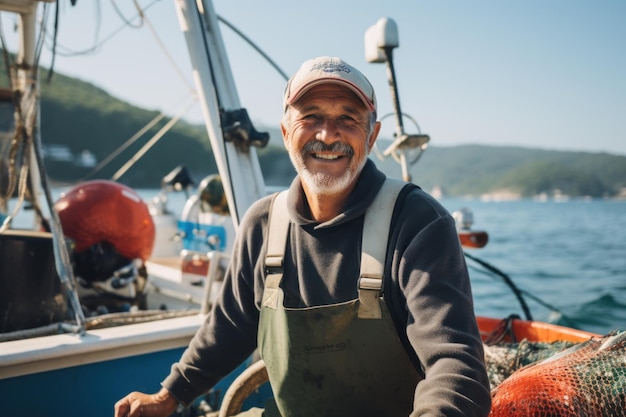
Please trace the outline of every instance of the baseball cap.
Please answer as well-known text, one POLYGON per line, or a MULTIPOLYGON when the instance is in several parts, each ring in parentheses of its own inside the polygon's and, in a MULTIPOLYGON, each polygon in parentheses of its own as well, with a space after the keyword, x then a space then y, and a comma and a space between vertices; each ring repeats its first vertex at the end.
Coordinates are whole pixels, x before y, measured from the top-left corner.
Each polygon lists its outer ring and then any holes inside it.
POLYGON ((340 58, 326 56, 314 58, 304 62, 299 69, 290 79, 285 89, 283 103, 283 109, 286 110, 288 105, 292 104, 298 100, 306 92, 311 88, 317 85, 333 83, 345 86, 349 88, 361 99, 368 109, 375 113, 377 104, 374 89, 366 77, 358 70, 340 58))

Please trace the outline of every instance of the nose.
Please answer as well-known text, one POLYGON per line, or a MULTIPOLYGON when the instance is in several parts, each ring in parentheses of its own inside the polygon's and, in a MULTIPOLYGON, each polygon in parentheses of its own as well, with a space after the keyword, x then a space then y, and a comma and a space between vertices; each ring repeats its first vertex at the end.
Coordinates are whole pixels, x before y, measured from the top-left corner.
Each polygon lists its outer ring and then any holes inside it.
POLYGON ((332 118, 324 118, 320 124, 315 138, 323 142, 330 143, 335 142, 340 135, 336 120, 332 118))

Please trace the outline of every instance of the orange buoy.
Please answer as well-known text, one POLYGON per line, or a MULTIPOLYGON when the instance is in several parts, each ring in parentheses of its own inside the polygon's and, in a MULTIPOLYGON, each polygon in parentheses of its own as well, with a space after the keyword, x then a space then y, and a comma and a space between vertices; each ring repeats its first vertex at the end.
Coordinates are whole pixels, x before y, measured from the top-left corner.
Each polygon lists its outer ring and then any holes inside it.
POLYGON ((58 213, 65 236, 71 238, 75 244, 74 252, 78 253, 83 252, 93 245, 102 242, 108 242, 123 256, 129 259, 134 259, 138 258, 144 261, 151 255, 155 239, 155 227, 147 205, 133 189, 113 181, 103 180, 95 180, 80 184, 66 193, 55 203, 54 208, 58 213))

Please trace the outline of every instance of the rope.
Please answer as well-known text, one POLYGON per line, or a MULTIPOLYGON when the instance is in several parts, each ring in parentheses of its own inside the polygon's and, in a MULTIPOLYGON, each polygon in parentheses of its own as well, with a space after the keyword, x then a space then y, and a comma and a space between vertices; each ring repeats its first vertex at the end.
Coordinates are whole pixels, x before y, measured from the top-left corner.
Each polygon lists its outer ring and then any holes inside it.
POLYGON ((525 297, 529 298, 554 312, 558 313, 560 317, 564 320, 566 325, 572 326, 571 320, 557 307, 543 300, 531 293, 516 286, 508 275, 492 265, 485 261, 477 258, 465 252, 465 256, 483 267, 488 271, 481 271, 484 272, 488 272, 503 279, 505 283, 511 288, 523 309, 527 320, 532 320, 532 316, 524 298, 525 297))
POLYGON ((240 37, 262 56, 282 77, 286 81, 290 78, 269 56, 258 46, 248 37, 244 34, 232 24, 223 17, 218 15, 217 17, 219 21, 223 23, 240 37))
POLYGON ((527 320, 533 320, 532 315, 524 298, 519 288, 517 287, 509 276, 497 268, 488 263, 469 254, 465 252, 465 256, 470 259, 479 264, 491 272, 501 277, 504 281, 511 289, 516 297, 522 309, 527 320))
POLYGON ((119 326, 124 325, 141 323, 166 319, 196 315, 200 314, 200 310, 178 310, 174 311, 154 310, 145 310, 140 311, 121 313, 114 313, 102 315, 87 319, 86 328, 89 330, 119 326))
POLYGON ((192 100, 192 102, 180 113, 173 118, 169 120, 167 124, 163 127, 131 158, 112 176, 112 180, 116 181, 130 169, 159 139, 169 131, 174 124, 177 123, 180 118, 192 107, 196 100, 192 100))
MULTIPOLYGON (((13 173, 6 198, 11 198, 17 180, 14 177, 18 151, 20 148, 22 159, 18 188, 19 198, 16 210, 21 206, 23 199, 27 197, 29 173, 33 189, 38 180, 46 200, 51 220, 50 225, 54 254, 56 271, 67 293, 76 321, 76 326, 67 325, 80 334, 84 334, 85 320, 79 300, 67 245, 64 236, 58 215, 53 207, 53 202, 47 179, 41 151, 41 141, 39 127, 38 65, 42 48, 45 23, 49 8, 45 4, 44 9, 44 17, 41 21, 39 36, 37 40, 32 63, 26 61, 32 57, 25 57, 26 62, 20 62, 16 65, 8 66, 7 74, 13 91, 13 97, 16 125, 15 135, 12 142, 10 162, 10 169, 13 173), (17 79, 19 74, 24 79, 17 79), (34 167, 30 166, 34 161, 34 167)), ((30 194, 30 202, 37 209, 37 213, 41 213, 37 196, 30 194)), ((9 65, 7 48, 2 35, 2 43, 6 64, 9 65)), ((0 231, 6 230, 13 216, 13 213, 2 224, 0 231)))
POLYGON ((162 112, 149 122, 141 129, 128 139, 120 146, 114 150, 111 154, 104 159, 86 175, 82 178, 77 181, 80 182, 88 179, 100 171, 106 166, 114 159, 131 145, 137 141, 141 137, 165 117, 166 116, 162 112))
POLYGON ((506 318, 500 321, 494 330, 492 330, 486 338, 484 342, 487 346, 495 345, 499 343, 504 340, 506 336, 509 336, 511 343, 518 343, 512 326, 514 319, 520 319, 519 315, 511 315, 506 318))
MULTIPOLYGON (((152 310, 151 310, 124 313, 116 313, 103 315, 86 319, 86 329, 89 330, 99 329, 131 324, 135 324, 166 319, 190 316, 199 314, 199 310, 182 310, 174 311, 152 310)), ((66 333, 75 331, 75 326, 69 323, 61 322, 35 328, 15 331, 0 334, 0 342, 25 339, 66 333)))

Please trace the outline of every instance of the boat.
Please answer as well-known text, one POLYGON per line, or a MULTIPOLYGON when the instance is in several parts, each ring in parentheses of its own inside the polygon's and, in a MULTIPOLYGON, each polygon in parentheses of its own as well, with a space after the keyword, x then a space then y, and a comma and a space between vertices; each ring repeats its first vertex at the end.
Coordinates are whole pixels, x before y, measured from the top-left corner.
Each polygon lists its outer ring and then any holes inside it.
MULTIPOLYGON (((51 1, 0 1, 0 10, 18 13, 24 49, 18 53, 16 71, 18 83, 10 97, 16 105, 16 123, 25 139, 23 153, 32 192, 50 210, 50 218, 39 217, 34 230, 10 229, 0 232, 0 297, 3 320, 0 336, 0 389, 3 415, 76 415, 111 416, 114 402, 134 390, 153 392, 172 364, 178 359, 211 307, 211 301, 220 287, 220 277, 228 263, 228 234, 235 231, 244 212, 254 201, 267 194, 256 151, 267 143, 267 134, 256 131, 246 110, 240 105, 213 4, 208 0, 179 0, 175 2, 194 71, 208 135, 216 158, 219 178, 227 207, 218 223, 215 217, 204 221, 197 218, 198 199, 191 195, 182 214, 173 214, 167 209, 168 191, 188 188, 190 183, 184 167, 178 167, 162 181, 163 191, 147 204, 133 190, 113 181, 91 181, 77 186, 57 201, 52 200, 46 180, 45 166, 42 162, 37 125, 37 65, 35 58, 36 10, 51 1), (123 257, 126 263, 114 262, 113 273, 84 283, 86 272, 75 273, 71 256, 72 245, 81 244, 81 237, 68 238, 69 224, 80 223, 92 210, 113 215, 112 198, 116 206, 124 204, 124 215, 137 212, 137 221, 116 232, 125 243, 138 223, 153 224, 154 242, 136 244, 153 248, 151 254, 123 257), (89 204, 79 205, 85 195, 89 204)), ((392 157, 401 165, 404 179, 410 180, 408 167, 417 161, 429 144, 428 134, 406 134, 395 79, 391 51, 399 44, 394 20, 383 18, 366 32, 368 61, 388 64, 391 89, 395 99, 396 133, 394 141, 378 153, 381 158, 392 157)), ((262 372, 262 362, 250 358, 194 405, 193 411, 179 410, 178 415, 211 415, 219 411, 224 415, 244 405, 241 390, 229 390, 229 386, 244 387, 246 406, 262 404, 267 391, 261 389, 264 380, 256 378, 251 389, 246 376, 262 372)), ((498 339, 511 342, 524 339, 540 342, 566 341, 577 343, 598 335, 589 332, 518 318, 478 318, 483 340, 498 339)), ((486 231, 472 230, 471 213, 461 210, 456 214, 461 242, 467 247, 480 248, 489 242, 486 231)), ((23 196, 24 182, 14 191, 18 201, 23 196)), ((110 255, 111 248, 98 246, 99 254, 110 255)), ((3 225, 12 214, 6 213, 3 225)))
MULTIPOLYGON (((117 198, 116 204, 125 202, 145 216, 146 210, 155 226, 155 254, 148 265, 135 259, 116 270, 111 279, 83 285, 71 266, 69 242, 61 229, 61 220, 51 196, 41 155, 38 121, 38 72, 36 56, 39 9, 55 2, 25 1, 0 1, 0 10, 17 14, 21 49, 17 52, 13 90, 7 92, 5 102, 15 104, 15 125, 21 135, 23 166, 29 169, 28 181, 17 185, 10 193, 19 206, 23 203, 24 191, 28 185, 42 206, 34 208, 34 227, 28 230, 6 228, 14 212, 2 212, 3 229, 0 238, 2 327, 0 333, 0 397, 4 400, 1 415, 111 415, 115 401, 134 389, 157 390, 161 377, 180 356, 204 318, 219 284, 217 277, 227 259, 226 253, 219 250, 181 254, 182 241, 172 241, 170 231, 178 229, 179 214, 174 215, 166 209, 166 196, 160 195, 148 204, 138 200, 135 191, 112 181, 94 181, 76 186, 76 194, 117 198), (91 299, 106 292, 108 299, 118 300, 100 315, 86 308, 78 293, 86 293, 91 299), (49 219, 36 215, 45 209, 46 204, 50 214, 49 219), (138 284, 150 287, 138 298, 138 284)), ((208 68, 204 48, 209 48, 215 56, 226 56, 217 27, 217 19, 210 2, 205 2, 204 9, 196 1, 176 2, 196 70, 203 73, 201 86, 209 134, 214 137, 214 147, 224 154, 236 152, 232 144, 224 144, 216 98, 219 92, 222 107, 239 109, 236 96, 228 96, 235 88, 226 62, 219 68, 208 68), (201 44, 202 33, 208 33, 208 45, 201 44)), ((264 193, 258 162, 250 156, 231 161, 230 169, 248 173, 256 187, 248 196, 239 195, 230 219, 237 219, 249 204, 264 193)), ((250 189, 243 186, 244 177, 224 177, 225 189, 229 200, 233 201, 232 188, 250 189)), ((244 115, 230 111, 232 125, 242 121, 244 115)), ((219 393, 232 377, 228 377, 213 392, 219 393)), ((178 186, 185 180, 175 175, 170 180, 178 186)), ((85 210, 108 210, 95 204, 85 210)), ((71 191, 61 203, 73 200, 71 191)), ((132 229, 117 231, 132 234, 132 229)))

